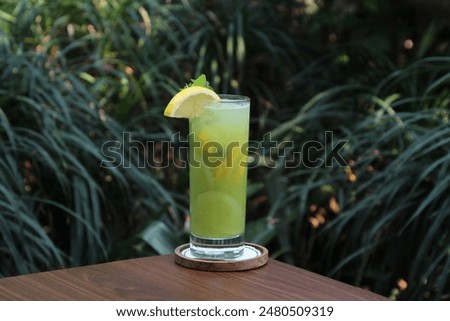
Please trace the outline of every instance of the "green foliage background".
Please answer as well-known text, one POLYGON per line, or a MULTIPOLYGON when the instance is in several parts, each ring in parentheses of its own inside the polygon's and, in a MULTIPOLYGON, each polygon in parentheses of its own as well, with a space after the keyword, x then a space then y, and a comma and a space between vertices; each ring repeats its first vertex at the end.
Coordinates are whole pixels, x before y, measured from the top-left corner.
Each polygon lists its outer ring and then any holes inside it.
MULTIPOLYGON (((67 0, 59 1, 37 0, 26 1, 5 0, 0 3, 0 277, 138 256, 171 253, 174 247, 187 240, 188 170, 172 165, 164 168, 153 163, 141 168, 142 155, 161 155, 164 145, 176 132, 187 133, 186 121, 165 119, 161 113, 171 96, 189 80, 204 72, 217 92, 242 93, 252 98, 251 140, 263 142, 268 132, 279 144, 274 148, 259 149, 261 165, 249 171, 247 240, 268 246, 272 257, 400 300, 448 299, 450 295, 450 169, 449 86, 450 82, 449 23, 393 1, 293 1, 245 1, 67 0), (312 140, 334 147, 339 140, 349 141, 340 152, 349 166, 285 167, 285 160, 297 160, 296 150, 281 142, 293 141, 297 147, 312 140), (107 142, 121 142, 123 166, 99 166, 105 158, 101 148, 107 142), (332 131, 334 142, 325 140, 326 132, 332 131)), ((328 155, 319 152, 316 156, 325 160, 328 155)))

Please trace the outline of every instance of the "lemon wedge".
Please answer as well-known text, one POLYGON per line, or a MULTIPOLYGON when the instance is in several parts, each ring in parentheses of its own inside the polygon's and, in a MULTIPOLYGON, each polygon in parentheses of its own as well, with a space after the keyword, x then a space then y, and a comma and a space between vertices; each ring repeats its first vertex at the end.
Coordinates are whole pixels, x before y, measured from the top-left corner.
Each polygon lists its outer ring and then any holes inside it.
POLYGON ((172 98, 167 106, 164 111, 164 115, 168 117, 179 118, 192 118, 198 116, 202 113, 203 108, 208 104, 215 101, 219 102, 220 98, 215 92, 207 87, 199 86, 191 86, 185 88, 180 91, 172 98))

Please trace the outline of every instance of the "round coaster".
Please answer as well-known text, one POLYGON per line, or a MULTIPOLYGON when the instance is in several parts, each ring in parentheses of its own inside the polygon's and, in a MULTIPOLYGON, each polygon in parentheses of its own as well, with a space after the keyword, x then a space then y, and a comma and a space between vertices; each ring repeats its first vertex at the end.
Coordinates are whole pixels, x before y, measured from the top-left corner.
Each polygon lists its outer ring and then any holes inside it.
POLYGON ((238 258, 226 260, 210 260, 202 258, 197 258, 192 255, 190 251, 189 244, 185 244, 181 245, 175 249, 175 262, 180 265, 188 268, 206 271, 240 271, 254 269, 265 265, 268 261, 268 250, 263 246, 251 243, 245 243, 243 254, 238 258))

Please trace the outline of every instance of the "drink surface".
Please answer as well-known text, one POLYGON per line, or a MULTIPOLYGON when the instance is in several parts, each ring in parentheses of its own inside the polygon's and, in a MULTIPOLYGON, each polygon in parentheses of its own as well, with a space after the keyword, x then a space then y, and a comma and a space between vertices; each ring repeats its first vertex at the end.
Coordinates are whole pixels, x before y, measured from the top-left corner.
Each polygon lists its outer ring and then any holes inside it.
POLYGON ((190 153, 190 192, 191 234, 201 238, 210 238, 225 239, 243 235, 245 227, 246 194, 247 176, 247 170, 246 166, 249 119, 249 102, 237 104, 229 103, 205 108, 201 115, 190 119, 190 139, 189 143, 190 153))

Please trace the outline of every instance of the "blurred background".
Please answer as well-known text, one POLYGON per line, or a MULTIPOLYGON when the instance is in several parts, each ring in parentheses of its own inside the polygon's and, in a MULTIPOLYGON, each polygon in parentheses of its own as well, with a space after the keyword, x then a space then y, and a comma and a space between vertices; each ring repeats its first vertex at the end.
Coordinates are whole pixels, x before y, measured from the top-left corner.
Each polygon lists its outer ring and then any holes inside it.
POLYGON ((450 5, 441 0, 277 0, 164 0, 0 0, 0 277, 142 256, 172 253, 175 247, 188 241, 188 169, 180 166, 185 156, 172 153, 166 144, 179 132, 181 139, 187 135, 187 121, 164 118, 161 113, 172 96, 191 79, 204 72, 216 92, 244 94, 252 98, 250 139, 275 148, 258 148, 259 165, 249 170, 246 239, 267 246, 271 257, 399 300, 450 300, 450 137, 449 116, 450 94, 450 5), (293 141, 297 147, 314 139, 330 150, 340 141, 348 141, 339 151, 346 164, 337 164, 331 155, 318 151, 316 157, 333 162, 333 166, 286 165, 287 161, 295 162, 298 149, 282 142, 293 141), (120 154, 121 166, 101 164, 112 157, 103 149, 109 141, 120 154), (333 132, 333 141, 327 140, 325 132, 333 132), (276 143, 265 142, 268 132, 276 143))

